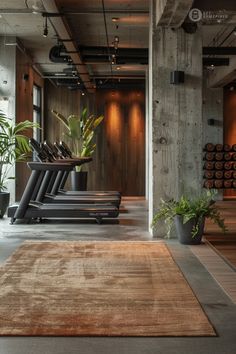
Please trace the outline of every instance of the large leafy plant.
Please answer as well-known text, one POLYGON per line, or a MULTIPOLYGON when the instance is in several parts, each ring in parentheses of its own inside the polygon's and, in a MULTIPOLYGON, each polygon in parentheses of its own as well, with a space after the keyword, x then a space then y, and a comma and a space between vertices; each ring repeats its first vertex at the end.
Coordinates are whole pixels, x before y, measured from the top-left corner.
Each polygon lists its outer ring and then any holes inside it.
POLYGON ((226 227, 224 223, 224 219, 220 215, 219 209, 215 204, 214 198, 218 191, 212 190, 208 190, 197 197, 193 199, 183 196, 177 201, 172 199, 168 201, 161 200, 160 207, 156 214, 154 216, 152 223, 152 227, 156 227, 156 226, 160 220, 164 220, 167 226, 167 236, 169 236, 174 220, 175 216, 182 216, 183 225, 192 219, 195 218, 196 221, 192 229, 191 233, 193 238, 198 234, 199 226, 203 218, 208 218, 210 219, 221 228, 224 233, 226 231, 226 227))
POLYGON ((21 161, 25 160, 28 156, 31 150, 28 141, 28 137, 24 135, 24 132, 35 127, 40 127, 36 124, 27 120, 15 124, 15 123, 0 112, 0 191, 3 191, 7 189, 7 183, 9 179, 13 179, 15 178, 9 175, 10 171, 15 162, 21 161))
MULTIPOLYGON (((103 120, 104 116, 97 117, 93 115, 89 115, 86 108, 84 108, 80 117, 76 115, 69 115, 67 119, 66 117, 54 110, 51 111, 56 118, 63 124, 66 129, 65 136, 67 139, 67 141, 70 145, 73 155, 77 157, 90 157, 94 152, 96 148, 96 144, 94 142, 94 137, 95 131, 98 126, 103 120)), ((81 166, 77 166, 77 170, 81 170, 81 166)))

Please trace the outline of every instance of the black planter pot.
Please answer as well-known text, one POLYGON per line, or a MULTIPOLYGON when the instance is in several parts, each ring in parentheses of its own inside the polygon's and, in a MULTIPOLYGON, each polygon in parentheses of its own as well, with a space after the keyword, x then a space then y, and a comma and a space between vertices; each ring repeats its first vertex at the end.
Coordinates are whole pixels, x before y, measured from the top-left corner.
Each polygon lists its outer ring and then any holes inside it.
POLYGON ((3 217, 9 205, 10 197, 10 193, 6 192, 0 192, 0 218, 4 218, 3 217))
POLYGON ((74 191, 83 191, 87 190, 87 171, 71 171, 71 189, 74 191))
POLYGON ((190 219, 187 223, 183 224, 183 220, 182 216, 177 215, 174 220, 176 228, 179 241, 182 244, 194 245, 199 244, 201 243, 203 232, 204 232, 205 218, 201 218, 199 225, 199 229, 196 235, 197 236, 192 237, 192 230, 194 226, 195 226, 197 221, 196 218, 194 218, 190 219))

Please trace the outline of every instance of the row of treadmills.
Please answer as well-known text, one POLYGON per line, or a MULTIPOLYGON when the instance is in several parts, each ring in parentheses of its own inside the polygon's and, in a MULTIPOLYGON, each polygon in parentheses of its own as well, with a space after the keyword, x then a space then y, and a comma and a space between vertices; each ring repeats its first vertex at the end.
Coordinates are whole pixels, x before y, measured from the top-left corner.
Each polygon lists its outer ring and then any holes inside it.
POLYGON ((70 172, 77 166, 88 162, 92 160, 91 158, 73 158, 72 154, 67 145, 63 142, 51 144, 47 142, 40 144, 35 139, 30 139, 30 144, 33 150, 37 160, 36 162, 28 162, 27 164, 31 171, 31 174, 23 194, 19 203, 12 205, 8 208, 8 215, 11 219, 11 225, 18 219, 28 222, 32 220, 36 220, 40 221, 45 218, 90 218, 95 219, 100 224, 104 218, 117 218, 119 214, 119 208, 121 200, 121 193, 117 191, 66 191, 64 187, 70 172))

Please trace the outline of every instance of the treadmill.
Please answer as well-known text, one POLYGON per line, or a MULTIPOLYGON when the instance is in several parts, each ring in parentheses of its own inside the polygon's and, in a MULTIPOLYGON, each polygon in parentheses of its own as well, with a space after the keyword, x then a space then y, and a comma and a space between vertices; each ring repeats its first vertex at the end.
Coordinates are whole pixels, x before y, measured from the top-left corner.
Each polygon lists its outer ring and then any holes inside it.
MULTIPOLYGON (((75 194, 77 195, 58 194, 59 187, 61 183, 61 180, 64 176, 64 170, 55 172, 56 171, 46 171, 46 173, 40 176, 40 186, 36 194, 33 195, 33 200, 44 203, 56 203, 63 204, 61 203, 78 204, 111 204, 119 207, 121 200, 119 196, 106 195, 100 196, 102 195, 81 195, 75 194)), ((74 168, 74 166, 84 163, 83 159, 73 159, 69 160, 60 160, 62 164, 66 161, 74 168)))
MULTIPOLYGON (((61 182, 61 185, 59 189, 59 193, 64 193, 72 195, 74 194, 79 195, 77 194, 86 195, 94 195, 94 194, 102 196, 111 195, 117 196, 121 198, 121 192, 117 191, 99 191, 95 190, 91 191, 65 191, 64 188, 67 179, 69 174, 69 172, 65 172, 64 176, 61 182)), ((64 159, 73 158, 72 153, 69 148, 65 142, 61 141, 59 143, 55 142, 54 145, 53 145, 46 141, 44 141, 43 147, 44 147, 46 151, 52 154, 52 151, 56 152, 57 150, 58 154, 53 156, 57 158, 58 160, 59 156, 63 156, 64 159)))
POLYGON ((53 203, 47 204, 34 200, 36 194, 37 196, 41 186, 39 182, 40 179, 44 178, 47 172, 71 171, 74 166, 70 163, 52 163, 30 162, 26 164, 31 170, 31 174, 21 199, 18 204, 11 205, 8 209, 8 215, 11 219, 11 225, 18 219, 21 219, 29 221, 33 219, 41 220, 44 218, 84 218, 95 219, 100 224, 104 218, 117 218, 119 214, 119 210, 115 205, 95 204, 68 204, 70 203, 57 204, 53 203))
MULTIPOLYGON (((65 202, 74 203, 103 203, 101 204, 110 203, 119 206, 121 201, 121 192, 111 191, 106 192, 100 191, 65 191, 64 186, 70 172, 66 171, 59 171, 50 174, 50 177, 47 175, 46 181, 42 182, 45 184, 41 187, 43 189, 43 193, 45 192, 44 187, 46 184, 47 188, 46 189, 47 193, 45 196, 44 202, 50 202, 61 203, 65 202)), ((91 157, 71 158, 71 154, 62 147, 64 143, 56 144, 58 150, 61 144, 61 148, 60 153, 57 153, 52 145, 46 142, 41 146, 35 139, 30 139, 30 144, 33 149, 36 153, 38 158, 41 162, 67 162, 71 163, 74 167, 83 163, 89 162, 93 159, 91 157)), ((42 193, 41 193, 37 200, 41 201, 42 193)))

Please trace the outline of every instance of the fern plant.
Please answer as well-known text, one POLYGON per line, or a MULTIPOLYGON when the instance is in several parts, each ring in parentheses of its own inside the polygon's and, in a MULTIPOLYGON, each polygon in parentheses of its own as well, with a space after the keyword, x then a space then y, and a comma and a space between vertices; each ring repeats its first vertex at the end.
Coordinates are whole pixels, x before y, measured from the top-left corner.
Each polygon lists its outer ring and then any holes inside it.
POLYGON ((7 189, 7 184, 8 180, 16 178, 9 175, 10 171, 15 162, 24 161, 28 156, 31 151, 29 144, 28 137, 23 133, 35 127, 39 128, 38 124, 36 124, 28 120, 22 121, 24 122, 15 123, 0 112, 0 192, 7 189))
POLYGON ((207 190, 198 197, 194 199, 189 198, 185 196, 182 196, 179 201, 171 200, 167 201, 161 200, 160 207, 156 214, 154 216, 152 223, 152 227, 155 228, 160 220, 164 220, 166 224, 167 228, 167 235, 169 238, 172 225, 173 225, 175 216, 181 216, 182 218, 183 224, 194 218, 196 221, 192 229, 191 235, 193 239, 197 235, 199 228, 201 222, 203 218, 207 218, 211 219, 214 223, 218 225, 223 232, 227 231, 224 220, 221 216, 218 208, 215 204, 214 198, 218 192, 215 190, 207 190))
MULTIPOLYGON (((94 137, 95 131, 98 126, 103 120, 104 116, 95 117, 94 115, 88 115, 87 108, 82 110, 81 118, 76 115, 71 115, 66 118, 61 114, 54 110, 51 111, 56 118, 63 124, 67 131, 64 133, 71 148, 73 155, 77 157, 90 157, 94 152, 96 148, 96 144, 94 142, 94 137)), ((82 166, 77 166, 76 168, 77 172, 81 170, 82 166)))

